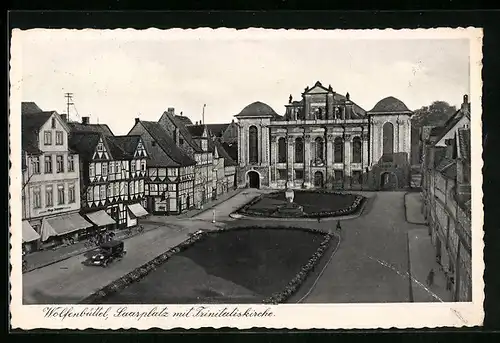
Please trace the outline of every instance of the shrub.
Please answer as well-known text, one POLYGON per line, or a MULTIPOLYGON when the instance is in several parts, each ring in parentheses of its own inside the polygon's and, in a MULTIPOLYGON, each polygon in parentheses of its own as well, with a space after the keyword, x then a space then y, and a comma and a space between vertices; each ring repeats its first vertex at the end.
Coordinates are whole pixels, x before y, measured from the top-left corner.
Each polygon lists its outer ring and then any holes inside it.
MULTIPOLYGON (((288 299, 299 289, 300 285, 304 282, 307 277, 317 264, 323 255, 326 250, 327 246, 330 244, 333 237, 332 233, 326 234, 324 239, 317 250, 311 257, 307 263, 303 266, 297 274, 288 284, 283 291, 276 293, 272 295, 268 298, 263 301, 264 303, 273 304, 277 304, 285 302, 288 299)), ((319 231, 314 229, 308 229, 311 231, 319 231)))

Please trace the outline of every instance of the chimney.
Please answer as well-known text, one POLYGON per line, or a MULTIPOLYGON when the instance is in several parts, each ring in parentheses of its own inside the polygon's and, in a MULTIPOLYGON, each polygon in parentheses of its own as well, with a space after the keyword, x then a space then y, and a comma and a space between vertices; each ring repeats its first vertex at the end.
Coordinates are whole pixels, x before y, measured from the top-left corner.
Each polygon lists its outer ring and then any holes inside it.
POLYGON ((461 106, 461 110, 463 111, 465 110, 469 110, 469 103, 468 96, 466 93, 463 97, 463 102, 461 106))
POLYGON ((167 111, 169 114, 174 114, 175 112, 175 108, 171 107, 169 107, 167 111))
POLYGON ((68 122, 68 119, 67 114, 62 114, 60 115, 61 119, 65 122, 68 122))
POLYGON ((140 118, 135 118, 135 122, 136 124, 140 122, 140 118))
POLYGON ((231 122, 232 123, 234 123, 234 117, 231 122))
POLYGON ((350 98, 350 95, 348 91, 346 94, 346 98, 349 102, 350 98))
POLYGON ((86 116, 87 117, 82 117, 82 124, 84 125, 88 125, 89 123, 89 121, 90 117, 86 116))

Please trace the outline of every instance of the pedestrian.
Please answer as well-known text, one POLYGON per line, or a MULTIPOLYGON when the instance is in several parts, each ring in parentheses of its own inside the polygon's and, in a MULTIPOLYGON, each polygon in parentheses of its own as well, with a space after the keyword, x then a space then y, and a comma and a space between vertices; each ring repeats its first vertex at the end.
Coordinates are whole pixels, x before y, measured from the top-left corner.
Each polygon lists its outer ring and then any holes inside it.
POLYGON ((337 222, 336 229, 337 232, 341 232, 341 227, 339 219, 337 222))
POLYGON ((320 223, 321 219, 321 218, 319 215, 317 218, 317 222, 320 223))
POLYGON ((435 274, 434 269, 431 269, 427 277, 427 284, 428 286, 432 286, 434 283, 434 278, 435 274))

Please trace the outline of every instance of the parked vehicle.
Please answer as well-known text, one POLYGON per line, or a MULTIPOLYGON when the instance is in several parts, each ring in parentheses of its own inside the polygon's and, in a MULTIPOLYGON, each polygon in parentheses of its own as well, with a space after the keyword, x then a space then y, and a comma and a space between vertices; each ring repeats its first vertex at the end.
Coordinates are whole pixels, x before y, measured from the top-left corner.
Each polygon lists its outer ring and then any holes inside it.
POLYGON ((100 246, 98 252, 90 257, 89 265, 95 265, 105 267, 114 260, 123 258, 126 253, 124 249, 124 242, 115 240, 116 241, 111 241, 103 243, 100 246))

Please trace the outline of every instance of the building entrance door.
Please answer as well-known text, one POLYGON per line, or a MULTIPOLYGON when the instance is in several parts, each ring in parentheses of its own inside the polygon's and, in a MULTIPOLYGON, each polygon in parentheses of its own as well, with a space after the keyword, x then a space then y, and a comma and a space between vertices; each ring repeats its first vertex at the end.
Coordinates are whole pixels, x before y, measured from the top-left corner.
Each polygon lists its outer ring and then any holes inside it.
POLYGON ((249 187, 251 188, 255 188, 259 189, 260 187, 260 177, 258 173, 254 171, 249 171, 248 174, 249 187))

